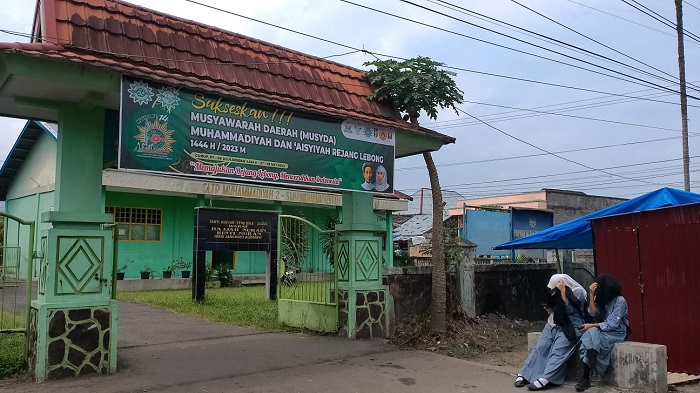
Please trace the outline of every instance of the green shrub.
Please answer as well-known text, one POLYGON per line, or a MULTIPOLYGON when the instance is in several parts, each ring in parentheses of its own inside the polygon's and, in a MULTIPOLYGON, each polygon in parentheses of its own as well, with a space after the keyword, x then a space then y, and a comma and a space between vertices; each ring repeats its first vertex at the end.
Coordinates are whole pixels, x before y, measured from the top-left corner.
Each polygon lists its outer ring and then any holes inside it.
POLYGON ((217 266, 216 274, 221 288, 231 287, 233 284, 233 276, 231 271, 228 266, 224 265, 225 264, 221 264, 217 266))

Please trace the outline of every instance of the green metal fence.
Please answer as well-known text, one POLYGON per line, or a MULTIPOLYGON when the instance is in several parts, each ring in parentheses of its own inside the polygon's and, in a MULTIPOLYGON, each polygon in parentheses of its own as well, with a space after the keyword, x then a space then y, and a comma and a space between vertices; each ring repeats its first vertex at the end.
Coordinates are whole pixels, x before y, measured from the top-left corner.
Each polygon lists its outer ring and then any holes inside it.
POLYGON ((0 334, 10 334, 17 333, 26 334, 29 323, 29 312, 32 296, 32 288, 31 273, 33 269, 33 261, 35 257, 34 244, 34 235, 35 225, 33 221, 26 221, 14 216, 0 212, 0 219, 4 221, 4 231, 3 242, 0 246, 0 334), (26 265, 22 265, 22 257, 26 256, 26 265), (14 236, 8 236, 10 230, 14 236), (27 245, 23 250, 21 244, 27 245), (20 240, 26 240, 25 244, 20 240))
POLYGON ((337 279, 334 267, 336 249, 335 245, 337 233, 333 230, 324 230, 304 218, 287 215, 280 215, 279 222, 279 243, 278 248, 280 256, 279 271, 278 299, 285 299, 329 305, 336 305, 335 292, 337 285, 337 279))

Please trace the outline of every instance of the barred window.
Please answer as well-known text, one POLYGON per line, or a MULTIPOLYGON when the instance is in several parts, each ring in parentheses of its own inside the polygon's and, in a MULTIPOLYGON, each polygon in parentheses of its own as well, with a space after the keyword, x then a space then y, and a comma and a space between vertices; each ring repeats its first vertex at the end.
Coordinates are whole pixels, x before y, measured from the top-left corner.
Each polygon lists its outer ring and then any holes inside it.
POLYGON ((156 209, 142 208, 120 207, 109 206, 105 208, 105 212, 114 215, 114 222, 117 227, 118 239, 124 241, 141 241, 156 242, 161 241, 162 223, 162 209, 156 209))

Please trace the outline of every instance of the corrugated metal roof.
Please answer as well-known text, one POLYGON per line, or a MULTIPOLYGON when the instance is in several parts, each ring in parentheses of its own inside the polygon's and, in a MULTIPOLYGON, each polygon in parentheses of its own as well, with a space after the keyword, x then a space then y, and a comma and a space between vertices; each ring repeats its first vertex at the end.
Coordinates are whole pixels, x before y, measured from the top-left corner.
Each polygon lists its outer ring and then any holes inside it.
POLYGON ((393 234, 394 240, 406 240, 409 238, 417 236, 421 236, 432 229, 432 215, 415 215, 407 221, 400 225, 400 227, 394 229, 393 234))
POLYGON ((249 37, 126 3, 108 0, 44 0, 39 15, 42 20, 34 26, 43 26, 41 42, 58 45, 19 44, 8 51, 105 67, 118 72, 163 82, 296 110, 342 118, 353 118, 428 136, 446 143, 454 143, 454 138, 403 121, 393 106, 365 99, 373 91, 362 70, 357 69, 249 37))
MULTIPOLYGON (((403 212, 400 214, 419 214, 432 215, 432 191, 428 188, 423 188, 411 195, 412 200, 409 203, 407 212, 403 212)), ((442 190, 442 196, 444 204, 443 213, 443 218, 447 218, 449 215, 449 209, 458 206, 458 201, 465 198, 463 196, 456 192, 448 190, 442 190)))
POLYGON ((5 201, 9 187, 12 181, 21 168, 23 163, 42 134, 46 133, 56 140, 56 124, 34 121, 28 121, 21 132, 0 169, 0 200, 5 201))

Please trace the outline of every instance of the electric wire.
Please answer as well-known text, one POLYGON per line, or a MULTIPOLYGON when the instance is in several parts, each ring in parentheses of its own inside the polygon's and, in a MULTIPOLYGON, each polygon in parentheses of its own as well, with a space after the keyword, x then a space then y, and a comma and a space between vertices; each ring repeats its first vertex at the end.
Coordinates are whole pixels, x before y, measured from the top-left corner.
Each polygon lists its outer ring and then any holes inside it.
MULTIPOLYGON (((623 98, 617 98, 613 99, 603 96, 576 100, 538 106, 529 108, 533 110, 556 107, 562 107, 551 110, 557 113, 568 110, 574 111, 604 106, 608 106, 631 102, 635 100, 623 98), (563 107, 564 105, 576 104, 579 103, 586 103, 579 105, 574 105, 563 107)), ((423 124, 430 128, 435 126, 448 123, 463 122, 463 119, 452 119, 448 120, 431 121, 423 124)), ((513 110, 480 115, 482 118, 495 116, 508 115, 523 112, 519 110, 513 110)), ((639 97, 660 97, 669 95, 669 93, 657 92, 652 92, 639 97)), ((630 94, 642 93, 652 89, 648 89, 630 92, 630 94)), ((527 115, 523 117, 529 117, 532 115, 527 115)), ((469 122, 478 123, 471 121, 469 122)))
MULTIPOLYGON (((623 184, 635 181, 633 180, 615 180, 608 178, 603 178, 599 176, 585 176, 577 178, 567 179, 556 179, 530 180, 523 182, 512 182, 505 184, 493 184, 491 185, 477 184, 466 186, 449 186, 451 190, 459 192, 461 190, 469 190, 475 192, 494 192, 493 190, 501 191, 507 188, 513 190, 526 189, 530 190, 534 187, 538 187, 543 186, 551 188, 553 183, 558 187, 572 188, 579 187, 577 188, 606 184, 623 184)), ((668 168, 647 170, 647 172, 660 172, 653 174, 647 174, 640 178, 647 179, 659 179, 670 175, 679 174, 677 170, 670 170, 668 168)), ((634 175, 642 171, 621 172, 627 175, 634 175)), ((693 166, 694 171, 700 171, 699 166, 693 166)))
MULTIPOLYGON (((540 157, 548 155, 548 153, 534 153, 532 154, 493 158, 467 161, 455 162, 440 164, 436 164, 437 168, 477 164, 484 163, 505 161, 526 158, 540 157)), ((622 143, 573 149, 559 151, 553 152, 559 154, 605 149, 609 148, 629 146, 642 144, 659 142, 679 139, 682 137, 678 136, 679 137, 670 137, 622 143)), ((416 170, 422 170, 426 167, 424 166, 401 167, 394 170, 398 172, 416 170)), ((696 134, 692 136, 698 136, 696 134)))
MULTIPOLYGON (((663 24, 672 29, 676 30, 676 24, 670 21, 666 18, 634 0, 620 0, 624 3, 634 8, 639 11, 663 24), (631 1, 636 4, 631 4, 630 1, 631 1)), ((700 43, 700 37, 690 32, 684 28, 683 31, 683 35, 695 41, 700 43)))
MULTIPOLYGON (((599 169, 588 169, 584 170, 581 170, 565 172, 545 174, 546 175, 535 175, 504 179, 482 181, 471 183, 457 183, 444 185, 447 187, 456 187, 480 184, 499 183, 522 180, 529 180, 545 178, 550 178, 560 176, 583 174, 596 171, 599 169)), ((640 166, 645 165, 650 165, 673 162, 681 160, 681 158, 673 158, 671 159, 667 159, 651 161, 646 161, 600 168, 600 170, 613 170, 640 166)), ((690 158, 698 158, 699 156, 694 156, 690 158)))
MULTIPOLYGON (((569 159, 558 154, 549 151, 540 147, 515 136, 504 131, 472 115, 464 110, 460 108, 455 108, 459 111, 481 122, 485 125, 509 137, 534 148, 541 151, 549 154, 560 159, 583 167, 591 170, 595 170, 613 176, 619 177, 625 179, 629 179, 629 178, 604 170, 597 169, 582 163, 569 159)), ((645 181, 643 180, 638 180, 639 182, 656 185, 660 184, 645 181)))
MULTIPOLYGON (((653 66, 626 54, 589 36, 578 31, 543 14, 537 11, 532 8, 525 5, 516 0, 510 0, 514 3, 546 19, 572 32, 585 38, 619 54, 627 58, 650 68, 674 79, 676 85, 677 84, 681 83, 678 77, 653 66)), ((690 85, 687 81, 686 85, 690 85)))
POLYGON ((700 7, 698 7, 687 1, 683 1, 685 4, 699 11, 700 11, 700 7))
MULTIPOLYGON (((531 112, 536 114, 545 115, 559 116, 584 120, 613 124, 630 126, 644 128, 659 130, 676 132, 680 133, 682 130, 663 127, 653 126, 649 125, 634 123, 612 120, 595 118, 555 112, 530 109, 494 104, 467 100, 463 100, 463 103, 469 103, 479 105, 522 111, 531 112)), ((475 123, 465 124, 455 124, 447 126, 437 127, 437 129, 446 129, 466 126, 469 125, 478 124, 476 121, 475 123)), ((492 122, 495 120, 490 120, 488 121, 492 122)))
MULTIPOLYGON (((340 0, 340 1, 400 19, 463 37, 492 45, 547 60, 617 79, 645 86, 651 86, 663 90, 671 91, 678 95, 678 92, 653 82, 648 81, 638 77, 597 64, 539 45, 512 36, 456 17, 407 0, 397 0, 402 2, 472 26, 509 38, 516 41, 578 61, 582 63, 603 69, 632 79, 627 79, 573 64, 549 58, 495 43, 425 23, 367 6, 363 5, 347 0, 340 0)), ((700 98, 689 96, 694 99, 700 100, 700 98)), ((662 78, 663 80, 668 81, 667 79, 662 78)))
MULTIPOLYGON (((572 3, 576 4, 580 6, 585 7, 603 14, 631 23, 647 29, 655 31, 660 33, 666 35, 673 37, 676 37, 676 35, 669 32, 654 28, 631 20, 599 9, 577 1, 573 0, 566 0, 572 3)), ((700 44, 694 41, 690 41, 696 44, 700 44)))
MULTIPOLYGON (((502 24, 527 33, 527 35, 533 35, 538 38, 546 41, 586 55, 602 59, 607 62, 611 62, 667 82, 670 82, 677 86, 679 84, 678 77, 668 73, 607 46, 552 19, 514 0, 510 0, 517 4, 543 17, 593 41, 646 66, 673 78, 670 79, 656 75, 652 73, 600 54, 543 34, 538 33, 488 16, 448 2, 443 0, 437 0, 445 7, 449 6, 461 13, 466 14, 481 20, 494 21, 491 23, 502 24)), ((692 90, 698 91, 698 87, 694 85, 692 90)), ((431 0, 426 0, 432 3, 435 2, 431 0)))
MULTIPOLYGON (((373 56, 378 56, 400 60, 407 60, 407 58, 391 55, 384 54, 354 47, 319 37, 306 33, 301 32, 240 14, 220 8, 212 6, 193 0, 184 0, 184 1, 199 5, 204 7, 270 26, 310 38, 337 45, 350 49, 359 50, 373 56)), ((445 65, 443 68, 447 69, 512 80, 529 83, 533 83, 553 87, 589 92, 606 95, 631 98, 634 99, 637 97, 621 94, 613 93, 591 89, 552 83, 492 73, 468 69, 467 68, 445 65)), ((678 106, 681 103, 643 98, 639 98, 639 100, 662 103, 678 106)), ((687 105, 690 107, 700 107, 700 106, 687 105)))

